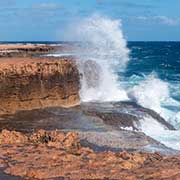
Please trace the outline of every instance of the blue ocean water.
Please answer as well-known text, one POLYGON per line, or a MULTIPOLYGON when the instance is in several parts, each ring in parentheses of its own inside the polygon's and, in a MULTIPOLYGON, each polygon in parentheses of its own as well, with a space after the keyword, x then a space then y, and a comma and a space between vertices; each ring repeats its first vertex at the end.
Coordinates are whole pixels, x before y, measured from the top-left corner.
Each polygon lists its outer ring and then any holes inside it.
POLYGON ((125 90, 133 89, 133 93, 134 100, 143 106, 154 110, 164 117, 166 121, 173 125, 176 129, 176 131, 165 130, 159 125, 154 123, 151 119, 147 120, 147 118, 142 124, 142 131, 148 135, 154 138, 170 147, 177 149, 180 149, 180 42, 128 42, 128 47, 130 50, 130 59, 126 69, 123 73, 119 71, 119 82, 121 82, 121 86, 123 85, 125 90))
MULTIPOLYGON (((130 84, 132 83, 133 85, 137 83, 141 80, 145 78, 150 74, 154 73, 161 80, 168 83, 168 85, 170 93, 170 97, 177 101, 178 102, 180 102, 180 42, 128 42, 128 46, 130 50, 130 60, 123 76, 125 81, 129 83, 130 84)), ((180 112, 180 106, 169 106, 169 109, 171 109, 175 111, 180 112)))
POLYGON ((130 55, 131 61, 129 61, 129 63, 128 68, 126 72, 126 76, 130 76, 134 74, 139 74, 139 75, 151 73, 153 71, 157 72, 159 77, 163 80, 168 81, 174 83, 172 82, 180 81, 180 42, 130 42, 129 41, 128 46, 131 51, 130 55))

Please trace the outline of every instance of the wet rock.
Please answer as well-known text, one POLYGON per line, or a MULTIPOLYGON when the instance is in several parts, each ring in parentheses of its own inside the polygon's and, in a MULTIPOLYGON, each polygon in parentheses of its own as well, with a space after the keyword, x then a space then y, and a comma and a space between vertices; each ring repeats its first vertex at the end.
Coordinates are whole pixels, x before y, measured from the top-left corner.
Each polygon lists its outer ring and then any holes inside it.
POLYGON ((176 129, 157 113, 154 111, 140 106, 133 102, 98 102, 93 102, 89 103, 85 103, 81 104, 81 107, 84 113, 91 116, 96 116, 102 119, 103 119, 104 123, 105 123, 114 127, 118 129, 122 128, 136 130, 140 130, 140 120, 143 120, 144 117, 150 117, 152 118, 165 128, 170 130, 174 130, 176 129))
MULTIPOLYGON (((43 109, 28 111, 20 111, 13 115, 7 115, 1 116, 0 125, 0 129, 6 128, 10 130, 16 130, 27 133, 32 132, 36 129, 57 130, 55 129, 61 130, 65 132, 74 131, 78 132, 78 136, 82 144, 87 147, 90 147, 96 151, 109 150, 117 152, 118 151, 125 150, 130 152, 134 151, 153 152, 157 151, 166 154, 177 154, 180 152, 169 148, 139 131, 125 130, 124 127, 131 127, 131 125, 128 121, 130 111, 132 114, 130 120, 131 124, 137 123, 139 119, 137 116, 139 112, 141 117, 147 113, 141 112, 143 108, 130 105, 123 103, 121 104, 121 108, 118 106, 111 103, 104 104, 102 103, 87 103, 80 106, 70 108, 52 107, 43 109), (137 108, 141 108, 140 112, 137 108)), ((34 141, 43 142, 47 142, 53 144, 53 141, 48 141, 53 137, 49 134, 45 134, 41 131, 41 135, 35 136, 34 141)))

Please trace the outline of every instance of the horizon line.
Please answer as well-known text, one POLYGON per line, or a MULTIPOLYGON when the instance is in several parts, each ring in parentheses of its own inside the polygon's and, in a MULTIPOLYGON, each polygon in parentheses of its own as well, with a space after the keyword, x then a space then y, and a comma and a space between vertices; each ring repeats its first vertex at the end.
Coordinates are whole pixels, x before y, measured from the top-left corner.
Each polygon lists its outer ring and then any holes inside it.
MULTIPOLYGON (((0 41, 0 44, 7 43, 78 43, 82 41, 68 41, 62 40, 64 41, 58 40, 60 41, 52 40, 36 40, 38 41, 30 40, 25 41, 27 40, 17 41, 11 40, 13 41, 9 40, 6 40, 8 41, 0 41)), ((180 40, 127 40, 127 42, 180 42, 180 40)))

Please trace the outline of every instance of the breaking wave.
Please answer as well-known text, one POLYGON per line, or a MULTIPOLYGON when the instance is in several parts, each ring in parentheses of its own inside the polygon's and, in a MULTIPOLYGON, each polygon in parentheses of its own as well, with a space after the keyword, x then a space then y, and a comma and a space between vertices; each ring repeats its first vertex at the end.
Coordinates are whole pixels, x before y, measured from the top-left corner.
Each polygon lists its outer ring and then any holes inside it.
POLYGON ((144 79, 146 80, 141 81, 139 84, 134 86, 129 92, 129 96, 131 99, 136 101, 136 102, 144 107, 154 110, 159 113, 161 114, 163 110, 161 106, 161 104, 169 98, 169 90, 168 83, 165 82, 161 80, 155 74, 151 74, 144 79))
MULTIPOLYGON (((152 61, 156 65, 160 64, 157 70, 161 68, 165 71, 170 66, 161 66, 163 59, 155 60, 151 58, 164 57, 159 55, 159 49, 154 49, 156 46, 144 44, 139 47, 137 42, 137 47, 134 48, 136 55, 134 66, 132 66, 137 68, 131 69, 130 70, 133 75, 130 77, 122 77, 123 72, 127 71, 127 65, 130 59, 129 55, 130 51, 127 47, 127 43, 123 35, 122 29, 121 20, 115 20, 98 15, 93 15, 93 16, 80 20, 77 24, 73 23, 73 27, 69 27, 71 28, 70 37, 75 41, 80 42, 73 54, 67 54, 70 55, 77 56, 79 70, 82 75, 81 82, 81 88, 80 93, 81 101, 119 101, 128 100, 136 102, 142 106, 153 110, 158 113, 177 129, 180 129, 180 103, 178 98, 174 99, 172 94, 178 97, 179 86, 161 80, 156 73, 151 73, 154 69, 146 72, 147 68, 152 68, 152 61), (150 53, 154 53, 150 57, 150 53), (144 59, 139 58, 144 56, 144 59), (136 69, 138 73, 134 72, 136 69)), ((173 148, 180 149, 180 145, 178 139, 180 136, 180 131, 172 131, 164 129, 163 125, 157 122, 156 120, 149 117, 144 117, 141 121, 141 130, 150 136, 162 142, 168 146, 173 148)), ((57 54, 53 56, 62 56, 62 54, 57 54)), ((163 49, 164 46, 158 47, 163 49)), ((173 76, 173 79, 178 78, 173 76)), ((169 68, 168 72, 172 70, 169 68)))
POLYGON ((118 70, 124 71, 129 60, 129 51, 127 47, 126 40, 124 39, 121 27, 121 20, 113 20, 109 18, 97 15, 93 15, 93 16, 86 18, 79 22, 76 29, 74 30, 75 36, 82 44, 78 54, 81 61, 79 64, 80 70, 83 75, 80 94, 82 101, 114 101, 127 100, 128 98, 125 90, 122 89, 120 85, 118 80, 118 76, 116 72, 116 68, 118 67, 118 70), (91 75, 95 70, 97 80, 95 85, 95 81, 92 86, 90 82, 92 82, 91 75), (88 66, 87 60, 89 62, 90 59, 94 66, 88 66), (95 65, 97 68, 94 69, 95 65))

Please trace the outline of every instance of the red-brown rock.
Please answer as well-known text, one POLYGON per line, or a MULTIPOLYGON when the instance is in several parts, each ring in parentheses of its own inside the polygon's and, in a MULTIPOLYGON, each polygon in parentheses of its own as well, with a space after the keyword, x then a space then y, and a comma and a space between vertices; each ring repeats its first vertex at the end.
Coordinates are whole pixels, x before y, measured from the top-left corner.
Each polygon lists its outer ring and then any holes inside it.
POLYGON ((0 135, 0 137, 4 137, 4 139, 0 145, 0 166, 4 167, 8 165, 8 166, 5 170, 6 173, 16 176, 26 177, 40 179, 50 179, 62 177, 66 179, 78 180, 79 179, 102 179, 107 178, 107 179, 140 180, 150 179, 155 180, 180 180, 180 156, 163 156, 157 153, 152 154, 136 152, 132 153, 124 152, 113 152, 109 151, 101 152, 95 152, 91 149, 80 145, 77 133, 72 132, 68 133, 57 131, 53 131, 49 132, 42 130, 27 136, 17 132, 12 132, 5 130, 0 135), (17 133, 21 137, 25 137, 26 141, 23 138, 16 142, 17 133), (8 134, 8 136, 2 136, 2 134, 8 134), (42 142, 43 137, 47 140, 42 142), (12 141, 9 141, 9 136, 12 141))
POLYGON ((64 58, 44 58, 28 57, 24 58, 1 58, 0 63, 0 114, 13 113, 19 110, 26 110, 35 109, 53 106, 61 106, 66 107, 75 105, 79 103, 79 88, 80 86, 78 69, 77 69, 75 61, 64 58))

